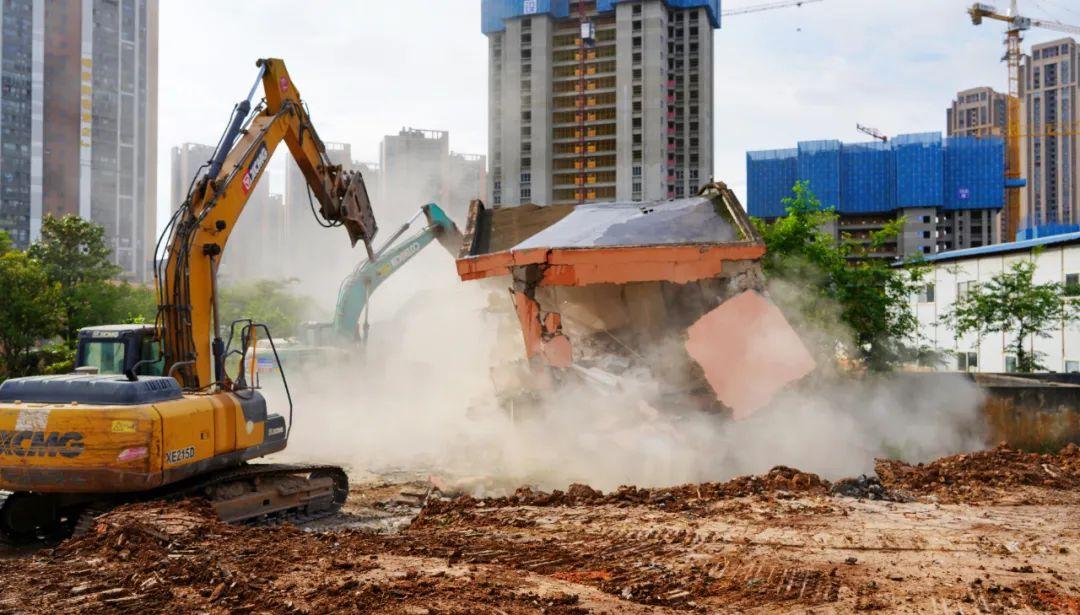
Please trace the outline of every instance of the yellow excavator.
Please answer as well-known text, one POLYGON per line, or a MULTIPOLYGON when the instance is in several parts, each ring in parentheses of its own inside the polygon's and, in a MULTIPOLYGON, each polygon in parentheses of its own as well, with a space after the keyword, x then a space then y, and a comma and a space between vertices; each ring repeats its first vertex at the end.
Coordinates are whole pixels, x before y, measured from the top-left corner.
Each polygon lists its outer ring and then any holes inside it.
POLYGON ((219 322, 217 269, 231 233, 276 147, 284 141, 307 181, 313 213, 324 227, 344 227, 353 245, 362 241, 370 258, 377 228, 362 177, 331 162, 282 60, 264 59, 257 61, 259 75, 246 98, 237 105, 204 175, 196 181, 161 235, 165 256, 155 268, 159 310, 154 325, 112 325, 85 329, 79 334, 75 374, 11 379, 0 385, 0 536, 10 544, 62 536, 89 526, 94 515, 120 503, 152 498, 205 497, 226 522, 251 523, 269 520, 306 520, 339 510, 348 492, 347 474, 337 466, 248 463, 285 448, 292 424, 292 405, 274 413, 240 366, 230 375, 226 366, 244 364, 237 358, 255 350, 257 339, 273 340, 268 327, 251 321, 219 322), (260 83, 265 97, 253 110, 251 102, 260 83))

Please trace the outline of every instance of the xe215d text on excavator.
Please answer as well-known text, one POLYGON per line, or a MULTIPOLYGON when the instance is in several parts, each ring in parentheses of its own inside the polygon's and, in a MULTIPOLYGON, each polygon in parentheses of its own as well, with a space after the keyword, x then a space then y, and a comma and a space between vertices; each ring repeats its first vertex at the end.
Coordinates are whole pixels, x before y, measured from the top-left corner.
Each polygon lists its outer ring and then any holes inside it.
POLYGON ((313 197, 312 212, 324 227, 344 227, 354 245, 362 241, 370 258, 377 228, 361 174, 332 164, 282 60, 264 59, 257 62, 259 75, 247 97, 237 105, 204 176, 194 184, 158 241, 164 243, 163 257, 155 272, 159 307, 154 325, 115 325, 89 328, 79 333, 76 374, 12 379, 0 386, 0 538, 12 543, 59 536, 88 527, 95 515, 126 500, 196 496, 208 499, 226 522, 254 522, 274 518, 299 519, 331 513, 340 507, 349 491, 345 471, 335 466, 256 464, 248 462, 286 448, 293 407, 274 413, 241 369, 234 376, 227 373, 227 360, 254 349, 256 338, 273 340, 266 326, 249 321, 219 322, 216 272, 222 253, 254 187, 278 145, 284 142, 300 167, 313 197), (265 98, 252 110, 251 100, 261 83, 265 98))

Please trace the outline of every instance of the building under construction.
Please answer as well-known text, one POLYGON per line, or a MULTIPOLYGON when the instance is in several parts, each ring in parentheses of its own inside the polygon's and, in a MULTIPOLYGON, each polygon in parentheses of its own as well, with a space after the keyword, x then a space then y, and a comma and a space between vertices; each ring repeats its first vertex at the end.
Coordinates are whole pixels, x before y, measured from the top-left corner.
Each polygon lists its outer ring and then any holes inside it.
POLYGON ((720 0, 644 0, 623 3, 612 0, 483 0, 482 29, 489 42, 489 192, 492 205, 525 203, 566 204, 599 201, 656 200, 689 196, 710 179, 713 160, 713 30, 719 27, 720 0))
POLYGON ((999 230, 994 218, 1004 205, 1004 141, 998 137, 943 137, 938 133, 901 135, 887 142, 845 143, 835 140, 801 142, 792 149, 747 152, 748 214, 768 219, 784 215, 783 199, 790 196, 795 181, 806 181, 825 207, 834 207, 840 216, 835 231, 870 246, 871 234, 902 215, 905 223, 899 238, 873 249, 870 256, 891 258, 987 245, 999 242, 999 230))
POLYGON ((1074 39, 1064 38, 1032 46, 1031 54, 1023 57, 1020 70, 1021 107, 1026 136, 1020 143, 1021 167, 1028 184, 1022 192, 1021 229, 1033 229, 1028 235, 1058 231, 1073 232, 1080 229, 1080 193, 1077 189, 1077 182, 1080 177, 1080 156, 1077 152, 1080 105, 1076 100, 1080 93, 1080 81, 1077 77, 1078 46, 1074 39))

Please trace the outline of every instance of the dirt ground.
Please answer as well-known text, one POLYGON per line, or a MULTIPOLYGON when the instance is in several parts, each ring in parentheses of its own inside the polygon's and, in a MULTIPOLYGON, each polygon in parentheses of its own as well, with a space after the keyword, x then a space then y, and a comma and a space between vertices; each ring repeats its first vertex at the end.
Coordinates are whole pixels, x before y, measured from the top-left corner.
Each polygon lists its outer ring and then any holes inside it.
POLYGON ((1033 455, 1002 449, 946 458, 921 466, 882 461, 877 476, 833 483, 788 467, 727 482, 648 490, 627 487, 605 495, 579 484, 564 492, 540 493, 523 488, 507 498, 430 498, 419 508, 432 485, 405 476, 357 485, 343 515, 305 527, 248 528, 222 525, 201 502, 139 504, 100 516, 95 532, 47 549, 9 554, 0 561, 0 612, 5 613, 198 613, 474 613, 849 612, 863 610, 910 613, 1080 612, 1080 449, 1073 446, 1057 455, 1033 455))

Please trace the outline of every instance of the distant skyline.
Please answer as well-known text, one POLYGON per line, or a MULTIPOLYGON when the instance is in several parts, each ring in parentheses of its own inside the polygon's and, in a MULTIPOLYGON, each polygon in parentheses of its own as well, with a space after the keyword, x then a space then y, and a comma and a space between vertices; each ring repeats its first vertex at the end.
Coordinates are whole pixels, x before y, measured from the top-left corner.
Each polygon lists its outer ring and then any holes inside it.
MULTIPOLYGON (((324 140, 350 143, 356 160, 377 161, 379 139, 406 126, 450 131, 454 151, 487 154, 487 39, 480 31, 479 0, 361 2, 314 0, 301 9, 286 0, 162 1, 160 22, 158 195, 159 225, 172 205, 169 193, 169 149, 183 142, 215 143, 234 104, 245 94, 256 76, 255 59, 266 56, 284 58, 324 140)), ((986 84, 1003 92, 1006 86, 1001 23, 972 24, 965 11, 971 0, 827 0, 805 6, 729 17, 715 34, 716 58, 715 176, 745 198, 745 151, 791 146, 796 141, 814 139, 867 140, 855 128, 856 122, 875 127, 889 135, 926 131, 945 132, 946 109, 957 91, 986 84)), ((1021 13, 1080 25, 1080 9, 1062 0, 1021 0, 1021 13)), ((277 154, 270 166, 271 192, 284 192, 284 152, 277 154)), ((1027 33, 1024 48, 1067 35, 1034 29, 1027 33)), ((724 1, 725 8, 757 4, 762 0, 724 1)))

